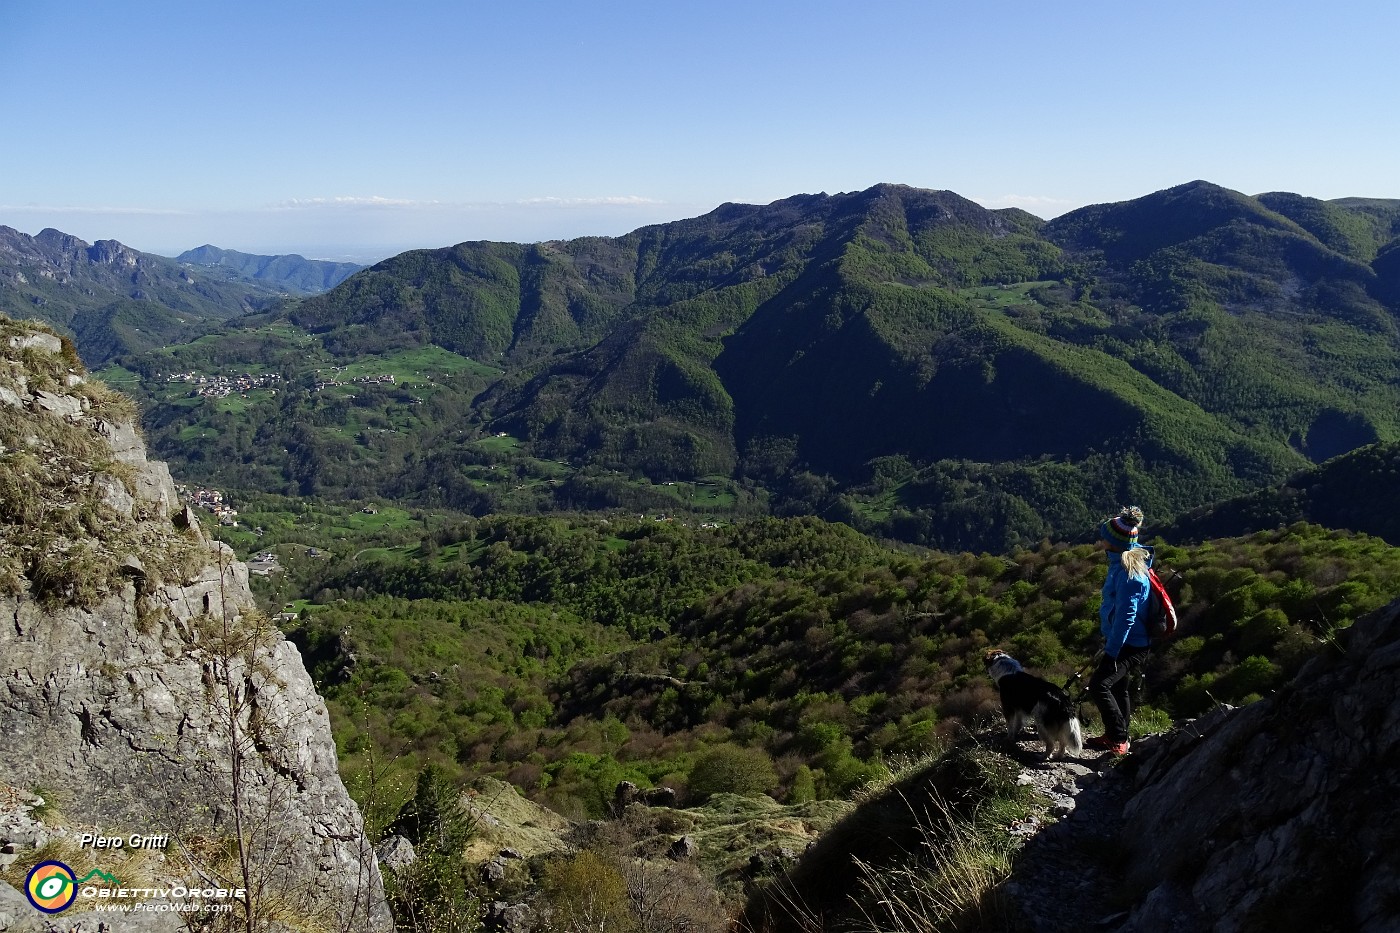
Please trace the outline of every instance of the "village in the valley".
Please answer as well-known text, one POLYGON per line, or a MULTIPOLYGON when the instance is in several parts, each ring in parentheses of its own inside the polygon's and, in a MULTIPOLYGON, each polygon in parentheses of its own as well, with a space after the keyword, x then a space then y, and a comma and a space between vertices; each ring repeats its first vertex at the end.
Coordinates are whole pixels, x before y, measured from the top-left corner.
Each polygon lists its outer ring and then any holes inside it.
MULTIPOLYGON (((222 526, 235 527, 239 526, 238 513, 220 490, 204 487, 190 487, 179 483, 176 488, 181 499, 191 506, 212 513, 222 526)), ((268 576, 283 571, 277 556, 273 551, 267 550, 258 553, 246 563, 250 574, 268 576)), ((254 528, 253 533, 260 536, 262 528, 254 528)))
POLYGON ((280 374, 263 374, 255 375, 246 373, 234 376, 216 375, 205 375, 192 371, 181 373, 172 373, 166 377, 166 383, 186 383, 196 386, 192 394, 208 398, 223 398, 235 393, 244 394, 254 389, 269 388, 275 393, 282 380, 280 374))
MULTIPOLYGON (((240 526, 239 514, 221 490, 207 487, 195 487, 177 483, 176 490, 181 500, 190 506, 211 513, 221 526, 236 528, 240 526)), ((250 574, 258 576, 270 576, 284 571, 277 554, 272 550, 266 549, 258 552, 247 560, 247 567, 250 574)), ((309 558, 327 558, 332 555, 324 547, 306 546, 303 553, 309 558)), ((372 504, 359 509, 366 514, 377 514, 378 508, 372 504)), ((254 536, 263 537, 263 528, 256 526, 250 529, 254 536)))
MULTIPOLYGON (((182 383, 194 386, 193 395, 208 398, 224 398, 234 394, 243 395, 256 389, 269 389, 275 395, 283 382, 282 375, 275 373, 256 374, 244 373, 235 375, 205 374, 194 371, 172 373, 165 377, 165 383, 182 383)), ((334 378, 320 378, 321 371, 317 370, 318 378, 314 386, 314 392, 330 388, 358 384, 373 384, 396 385, 396 375, 388 373, 359 376, 347 381, 334 378)), ((343 373, 346 367, 334 367, 331 373, 343 373)))

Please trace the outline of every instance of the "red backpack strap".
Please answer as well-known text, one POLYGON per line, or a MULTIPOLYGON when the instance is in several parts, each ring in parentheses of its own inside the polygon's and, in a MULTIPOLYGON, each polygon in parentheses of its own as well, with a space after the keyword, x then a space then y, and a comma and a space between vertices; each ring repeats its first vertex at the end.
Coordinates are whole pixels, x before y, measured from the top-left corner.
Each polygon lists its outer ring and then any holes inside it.
POLYGON ((1151 598, 1149 602, 1154 604, 1149 619, 1150 636, 1154 638, 1162 638, 1169 637, 1175 633, 1177 626, 1177 615, 1170 596, 1155 570, 1149 567, 1147 575, 1150 587, 1151 598))

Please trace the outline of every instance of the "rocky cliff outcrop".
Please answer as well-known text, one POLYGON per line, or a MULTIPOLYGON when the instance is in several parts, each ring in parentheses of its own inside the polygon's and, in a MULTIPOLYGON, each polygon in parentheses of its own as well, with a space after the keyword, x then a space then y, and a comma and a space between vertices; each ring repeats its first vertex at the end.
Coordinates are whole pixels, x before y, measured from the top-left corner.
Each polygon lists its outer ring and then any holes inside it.
POLYGON ((1394 818, 1400 794, 1400 602, 1358 621, 1332 645, 1324 646, 1289 685, 1270 697, 1232 713, 1207 737, 1184 729, 1136 767, 1139 789, 1124 808, 1125 893, 1138 901, 1124 931, 1344 931, 1366 933, 1397 930, 1400 919, 1400 823, 1394 818))
POLYGON ((253 606, 245 568, 225 545, 206 540, 193 513, 180 510, 167 468, 147 460, 127 402, 86 379, 71 346, 41 326, 0 320, 0 781, 16 787, 43 789, 60 800, 64 818, 116 834, 169 834, 171 853, 201 875, 249 889, 254 909, 265 919, 299 929, 391 929, 374 854, 363 837, 360 814, 339 779, 327 713, 295 649, 253 606))

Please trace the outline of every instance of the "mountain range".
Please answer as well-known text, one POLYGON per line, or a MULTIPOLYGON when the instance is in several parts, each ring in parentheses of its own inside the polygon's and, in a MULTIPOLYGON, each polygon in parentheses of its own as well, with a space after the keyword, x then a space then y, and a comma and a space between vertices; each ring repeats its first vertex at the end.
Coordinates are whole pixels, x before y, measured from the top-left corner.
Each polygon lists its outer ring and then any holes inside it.
POLYGON ((71 335, 85 362, 95 367, 114 357, 193 339, 216 325, 256 309, 266 309, 287 295, 310 295, 327 289, 361 267, 353 264, 306 260, 299 256, 257 256, 204 246, 173 259, 134 250, 113 239, 91 243, 50 228, 34 236, 0 225, 0 311, 16 319, 37 318, 71 335))
MULTIPOLYGON (((480 461, 477 439, 504 434, 531 457, 568 467, 552 506, 629 505, 627 482, 661 484, 717 477, 766 511, 817 514, 923 544, 998 550, 1047 535, 1075 535, 1125 501, 1161 519, 1277 483, 1301 469, 1366 444, 1399 438, 1400 200, 1323 201, 1283 192, 1249 196, 1198 180, 1128 202, 1091 206, 1046 222, 1017 209, 988 210, 954 193, 883 184, 855 193, 800 195, 762 206, 726 204, 701 217, 643 228, 625 236, 527 244, 479 242, 406 253, 355 274, 330 291, 231 323, 254 352, 229 364, 295 367, 310 347, 340 366, 432 349, 490 367, 434 416, 394 425, 404 439, 348 442, 345 414, 257 409, 266 447, 298 452, 270 468, 306 491, 399 496, 482 511, 481 484, 453 482, 480 461)), ((227 434, 188 405, 153 413, 171 432, 155 436, 158 451, 178 464, 191 458, 195 423, 227 434)), ((355 409, 390 404, 358 391, 355 409)))

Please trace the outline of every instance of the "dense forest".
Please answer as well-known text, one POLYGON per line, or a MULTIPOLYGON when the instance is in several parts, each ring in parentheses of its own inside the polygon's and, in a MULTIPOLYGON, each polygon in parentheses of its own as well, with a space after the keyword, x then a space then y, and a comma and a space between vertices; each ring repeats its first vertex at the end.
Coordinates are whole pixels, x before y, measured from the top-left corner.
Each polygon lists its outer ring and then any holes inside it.
MULTIPOLYGON (((899 761, 926 754, 987 721, 997 704, 980 659, 987 646, 1001 645, 1033 669, 1061 683, 1085 668, 1099 643, 1097 611, 1104 564, 1091 546, 1047 543, 1003 556, 906 552, 882 547, 847 527, 814 519, 758 520, 709 531, 660 522, 620 523, 577 515, 571 518, 492 517, 451 523, 395 547, 311 563, 304 572, 315 599, 288 628, 327 697, 350 783, 365 780, 375 756, 410 775, 430 762, 447 775, 500 777, 569 817, 602 816, 619 781, 688 790, 697 767, 714 753, 751 756, 767 775, 760 790, 789 801, 846 795, 899 761)), ((1182 607, 1181 633, 1154 653, 1136 726, 1149 732, 1222 703, 1243 704, 1274 689, 1354 618, 1400 595, 1400 551, 1376 538, 1301 525, 1188 547, 1158 545, 1158 564, 1182 607)))

